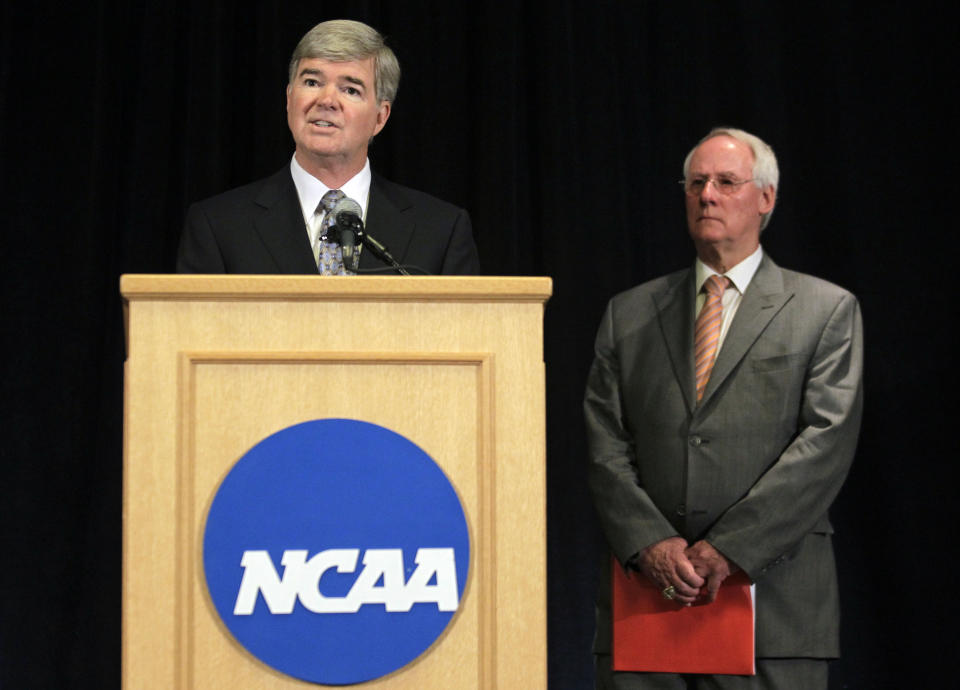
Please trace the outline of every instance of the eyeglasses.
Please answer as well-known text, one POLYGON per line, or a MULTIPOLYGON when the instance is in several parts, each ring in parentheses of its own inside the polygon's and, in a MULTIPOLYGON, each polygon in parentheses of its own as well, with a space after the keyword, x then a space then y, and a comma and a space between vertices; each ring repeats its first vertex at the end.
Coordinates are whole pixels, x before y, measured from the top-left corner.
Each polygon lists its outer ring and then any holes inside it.
POLYGON ((715 189, 721 194, 727 196, 734 194, 743 184, 754 181, 754 179, 740 180, 727 176, 722 175, 716 178, 699 176, 679 181, 688 196, 699 196, 703 191, 708 183, 712 182, 715 189))

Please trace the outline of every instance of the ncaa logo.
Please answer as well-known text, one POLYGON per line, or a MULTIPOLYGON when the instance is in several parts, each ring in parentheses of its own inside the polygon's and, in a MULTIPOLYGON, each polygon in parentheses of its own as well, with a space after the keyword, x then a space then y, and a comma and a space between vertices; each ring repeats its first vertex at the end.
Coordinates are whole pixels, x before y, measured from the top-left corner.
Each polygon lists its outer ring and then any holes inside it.
POLYGON ((469 534, 462 506, 445 474, 424 451, 405 438, 383 427, 355 420, 325 419, 295 425, 263 439, 237 462, 220 485, 207 515, 203 546, 205 576, 212 603, 228 630, 245 649, 264 663, 288 675, 314 683, 341 685, 374 680, 405 666, 426 651, 445 630, 461 603, 469 568, 469 534))

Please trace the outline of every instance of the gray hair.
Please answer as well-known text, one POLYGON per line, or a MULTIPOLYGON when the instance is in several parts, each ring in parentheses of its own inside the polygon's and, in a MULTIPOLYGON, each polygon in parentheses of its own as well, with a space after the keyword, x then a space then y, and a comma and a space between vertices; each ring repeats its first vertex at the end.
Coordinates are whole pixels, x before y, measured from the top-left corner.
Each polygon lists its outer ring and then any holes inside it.
POLYGON ((394 53, 386 44, 383 36, 372 28, 360 22, 349 20, 330 20, 316 25, 304 35, 294 50, 289 67, 289 83, 295 82, 298 65, 301 59, 317 58, 337 62, 359 61, 374 58, 375 89, 378 102, 386 101, 393 102, 398 89, 400 77, 400 66, 394 53))
MULTIPOLYGON (((741 129, 726 127, 715 127, 692 148, 684 160, 683 169, 684 179, 688 178, 691 159, 697 148, 709 139, 719 136, 727 136, 735 139, 748 146, 753 153, 754 159, 752 174, 755 185, 762 190, 771 185, 777 191, 779 182, 779 170, 775 154, 770 146, 758 137, 741 129)), ((760 230, 764 229, 768 224, 773 212, 772 208, 768 213, 764 214, 761 221, 760 230)))

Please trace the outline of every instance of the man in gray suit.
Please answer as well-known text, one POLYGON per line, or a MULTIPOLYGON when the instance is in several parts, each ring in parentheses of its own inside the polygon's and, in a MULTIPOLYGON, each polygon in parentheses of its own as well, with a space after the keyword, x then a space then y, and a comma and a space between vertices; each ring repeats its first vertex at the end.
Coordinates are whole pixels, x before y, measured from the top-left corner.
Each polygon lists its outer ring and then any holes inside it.
MULTIPOLYGON (((180 273, 343 274, 353 272, 344 265, 339 245, 326 220, 341 194, 357 202, 368 234, 387 246, 399 263, 407 265, 410 271, 440 274, 479 274, 479 262, 467 211, 420 192, 397 185, 373 173, 367 156, 370 142, 386 125, 399 84, 400 70, 396 57, 377 30, 354 20, 332 20, 317 25, 300 40, 291 58, 286 96, 288 125, 296 145, 290 164, 267 178, 192 205, 188 212, 176 264, 180 273)), ((367 250, 360 253, 358 271, 374 271, 385 266, 367 250)))
POLYGON ((612 298, 601 323, 585 397, 590 486, 604 532, 617 562, 648 577, 666 597, 680 605, 710 605, 725 577, 742 569, 756 586, 756 676, 689 676, 611 671, 610 572, 604 572, 597 604, 597 688, 826 688, 828 659, 838 656, 839 604, 828 511, 845 478, 854 455, 862 408, 862 328, 858 303, 851 293, 817 278, 779 268, 761 249, 759 237, 775 206, 779 173, 773 152, 761 139, 737 129, 712 130, 689 154, 684 164, 687 221, 697 254, 694 267, 653 280, 612 298))

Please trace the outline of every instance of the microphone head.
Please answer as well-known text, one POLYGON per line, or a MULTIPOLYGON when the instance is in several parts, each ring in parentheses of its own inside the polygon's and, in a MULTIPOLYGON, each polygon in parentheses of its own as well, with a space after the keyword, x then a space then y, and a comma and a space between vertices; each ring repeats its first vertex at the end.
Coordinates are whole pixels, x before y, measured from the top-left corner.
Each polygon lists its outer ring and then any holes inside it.
POLYGON ((341 213, 347 212, 355 214, 358 217, 362 217, 362 209, 356 201, 348 197, 343 197, 334 207, 331 211, 331 215, 335 218, 338 218, 341 213))
POLYGON ((349 273, 356 273, 359 261, 359 254, 356 250, 356 246, 362 243, 363 231, 363 225, 361 220, 362 210, 358 203, 352 199, 345 197, 334 206, 330 213, 335 219, 335 224, 330 230, 335 233, 336 241, 340 244, 344 265, 349 273))
POLYGON ((359 233, 363 233, 363 224, 358 214, 348 211, 343 211, 336 216, 336 225, 340 228, 341 232, 347 230, 359 233))
POLYGON ((336 226, 342 231, 346 229, 351 229, 357 232, 362 232, 363 228, 362 217, 362 210, 358 203, 352 199, 345 197, 334 206, 331 213, 336 220, 336 226))

